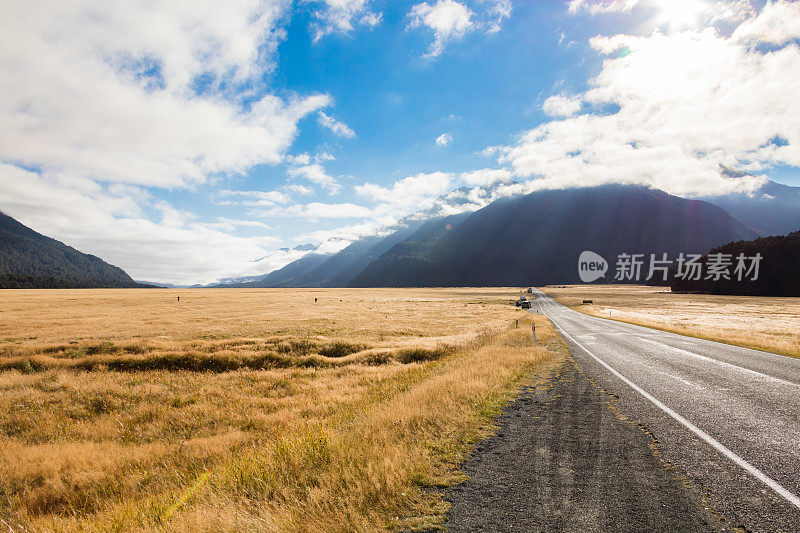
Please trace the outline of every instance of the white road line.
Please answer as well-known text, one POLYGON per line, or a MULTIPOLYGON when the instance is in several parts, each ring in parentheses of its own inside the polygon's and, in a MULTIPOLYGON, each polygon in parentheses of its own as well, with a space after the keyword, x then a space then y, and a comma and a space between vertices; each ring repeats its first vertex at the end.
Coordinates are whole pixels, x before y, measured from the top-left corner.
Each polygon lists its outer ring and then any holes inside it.
MULTIPOLYGON (((586 317, 590 322, 597 322, 606 327, 608 333, 609 324, 612 327, 617 326, 616 332, 625 335, 632 336, 651 343, 656 344, 705 361, 724 366, 728 366, 747 373, 766 379, 775 381, 795 387, 800 387, 800 384, 787 380, 773 376, 731 363, 706 356, 684 349, 672 346, 662 342, 650 340, 644 337, 653 337, 657 338, 657 335, 638 332, 639 328, 644 329, 644 326, 617 322, 590 315, 584 315, 580 318, 586 317), (631 327, 636 333, 623 332, 622 329, 626 327, 631 327)), ((690 346, 694 345, 692 341, 676 339, 676 341, 690 346)), ((658 332, 667 335, 679 335, 666 332, 658 332)), ((732 345, 722 345, 728 347, 736 347, 732 345)), ((698 341, 705 341, 705 339, 695 339, 698 341)), ((771 353, 758 350, 754 350, 764 353, 771 353)))
MULTIPOLYGON (((554 321, 553 324, 561 333, 613 374, 664 412, 703 440, 723 455, 735 463, 771 489, 795 507, 800 509, 800 498, 792 493, 777 482, 749 463, 702 430, 668 407, 613 368, 599 358, 577 341, 554 321)), ((549 315, 543 311, 544 315, 549 319, 549 315)))
POLYGON ((644 338, 641 338, 640 340, 666 348, 688 356, 721 366, 728 367, 750 374, 763 379, 775 381, 795 387, 800 387, 800 384, 772 376, 737 365, 702 355, 682 348, 674 347, 664 343, 644 338))

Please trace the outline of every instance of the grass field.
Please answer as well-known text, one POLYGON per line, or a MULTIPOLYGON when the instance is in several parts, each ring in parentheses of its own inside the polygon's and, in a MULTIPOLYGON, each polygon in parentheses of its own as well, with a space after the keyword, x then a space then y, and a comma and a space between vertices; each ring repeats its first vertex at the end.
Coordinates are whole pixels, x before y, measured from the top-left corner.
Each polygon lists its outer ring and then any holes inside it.
POLYGON ((370 531, 437 526, 446 507, 433 488, 460 479, 456 465, 474 442, 491 431, 491 419, 520 381, 546 375, 560 360, 561 341, 543 317, 529 315, 508 304, 517 292, 503 289, 373 290, 76 290, 0 291, 0 525, 3 530, 324 531, 370 531), (539 348, 530 347, 530 320, 536 319, 539 348))
POLYGON ((800 298, 751 297, 672 293, 668 288, 633 285, 579 285, 575 286, 549 286, 542 289, 563 304, 590 315, 622 321, 687 335, 796 357, 800 357, 800 298), (592 304, 582 304, 583 299, 592 300, 592 304))

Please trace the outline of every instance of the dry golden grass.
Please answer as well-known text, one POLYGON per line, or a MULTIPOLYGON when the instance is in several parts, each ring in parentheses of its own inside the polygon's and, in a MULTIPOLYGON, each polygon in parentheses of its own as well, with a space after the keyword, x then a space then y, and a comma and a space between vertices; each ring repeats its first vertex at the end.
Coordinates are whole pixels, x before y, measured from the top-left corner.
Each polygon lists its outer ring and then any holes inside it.
POLYGON ((800 298, 751 297, 672 293, 669 288, 634 285, 579 285, 575 286, 547 286, 543 290, 565 305, 587 314, 655 328, 672 332, 796 357, 800 357, 800 298), (593 304, 583 304, 582 299, 591 299, 593 304))
POLYGON ((488 433, 492 418, 520 381, 546 372, 559 362, 560 340, 544 318, 524 313, 509 305, 517 292, 500 289, 365 290, 178 290, 0 291, 0 526, 31 530, 294 531, 365 531, 436 526, 445 507, 439 495, 425 488, 458 480, 457 463, 473 442, 488 433), (530 348, 530 319, 535 318, 541 346, 530 348))

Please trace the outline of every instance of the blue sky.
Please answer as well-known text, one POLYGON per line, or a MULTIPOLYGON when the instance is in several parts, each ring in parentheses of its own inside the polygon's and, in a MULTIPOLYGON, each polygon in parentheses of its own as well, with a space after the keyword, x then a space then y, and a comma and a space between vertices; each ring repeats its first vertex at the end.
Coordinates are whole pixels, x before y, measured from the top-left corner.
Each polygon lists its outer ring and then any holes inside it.
POLYGON ((646 183, 683 196, 756 190, 765 178, 800 186, 800 105, 786 96, 800 91, 800 8, 796 2, 752 2, 745 0, 582 0, 560 1, 480 0, 381 1, 377 0, 174 2, 154 10, 144 1, 114 7, 98 0, 82 0, 38 11, 27 2, 8 2, 2 6, 0 75, 0 209, 37 230, 121 266, 138 279, 188 284, 267 272, 299 257, 302 252, 281 250, 310 241, 332 252, 363 236, 387 231, 402 217, 432 205, 436 198, 461 185, 485 188, 468 207, 477 209, 495 197, 546 188, 617 182, 646 183), (735 181, 720 175, 720 165, 743 169, 755 177, 735 181))

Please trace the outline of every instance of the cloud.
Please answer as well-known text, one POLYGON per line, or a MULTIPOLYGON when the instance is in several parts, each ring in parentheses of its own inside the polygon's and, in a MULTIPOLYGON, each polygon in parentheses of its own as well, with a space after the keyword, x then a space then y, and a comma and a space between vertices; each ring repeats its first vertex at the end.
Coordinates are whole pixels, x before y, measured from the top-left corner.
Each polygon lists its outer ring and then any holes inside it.
POLYGON ((627 13, 639 7, 649 16, 648 24, 669 29, 677 29, 705 25, 738 23, 755 15, 756 11, 749 0, 718 0, 714 3, 710 0, 570 0, 568 7, 568 13, 575 14, 586 12, 592 15, 615 13, 627 13))
POLYGON ((369 8, 370 0, 307 0, 311 3, 318 5, 319 9, 315 13, 316 22, 313 26, 315 43, 325 36, 332 33, 348 33, 353 30, 355 25, 361 25, 372 28, 380 24, 383 15, 379 12, 374 12, 369 8))
POLYGON ((450 190, 453 182, 453 175, 445 172, 435 172, 426 174, 423 173, 396 181, 391 187, 385 187, 370 183, 366 183, 355 187, 356 193, 367 198, 377 201, 382 204, 380 211, 401 216, 430 206, 436 198, 450 190))
POLYGON ((336 135, 340 137, 350 138, 354 138, 356 135, 354 131, 344 123, 335 119, 335 118, 329 116, 321 110, 318 114, 318 120, 319 124, 333 132, 336 135))
POLYGON ((463 173, 459 176, 463 182, 471 186, 488 186, 499 182, 506 183, 513 181, 513 176, 511 171, 507 169, 489 169, 487 168, 463 173))
POLYGON ((275 229, 274 228, 260 221, 250 220, 232 219, 224 217, 217 217, 216 222, 212 223, 206 223, 205 227, 218 229, 224 231, 230 232, 239 227, 248 227, 269 230, 275 229))
POLYGON ((777 1, 766 6, 760 16, 748 20, 737 27, 732 36, 734 40, 744 43, 765 43, 773 45, 781 45, 796 39, 800 39, 800 27, 798 23, 800 19, 800 6, 797 2, 777 1))
POLYGON ((618 107, 618 112, 592 113, 544 123, 522 135, 517 143, 502 149, 501 162, 511 165, 517 177, 536 178, 530 187, 559 187, 616 182, 647 183, 673 193, 688 195, 717 194, 735 190, 751 190, 763 183, 763 177, 731 179, 720 175, 720 165, 760 173, 776 165, 800 166, 800 100, 786 96, 800 93, 800 47, 791 42, 765 51, 753 45, 753 35, 763 35, 768 44, 784 43, 800 25, 800 12, 780 2, 767 4, 757 17, 743 23, 729 38, 710 28, 664 34, 657 31, 646 37, 619 35, 593 38, 591 45, 605 55, 623 49, 625 53, 605 60, 601 72, 590 82, 591 88, 577 97, 598 109, 618 107), (789 19, 773 31, 778 15, 789 19))
POLYGON ((238 200, 218 200, 217 204, 236 203, 234 204, 253 206, 271 206, 279 204, 287 204, 290 200, 289 196, 279 191, 261 191, 249 190, 245 191, 239 190, 226 190, 224 189, 217 192, 217 198, 233 198, 238 200))
MULTIPOLYGON (((269 252, 280 240, 269 234, 244 238, 232 234, 236 229, 267 230, 262 222, 249 224, 236 218, 207 220, 158 200, 157 188, 188 188, 249 171, 256 164, 280 164, 296 136, 299 120, 328 106, 332 100, 325 94, 276 96, 267 84, 292 3, 285 0, 220 2, 212 0, 178 0, 157 4, 144 0, 134 0, 120 4, 91 0, 52 4, 43 0, 12 1, 0 3, 0 129, 0 208, 42 232, 121 266, 136 277, 180 283, 210 282, 221 276, 268 271, 293 257, 269 252)), ((213 195, 216 201, 263 206, 289 203, 287 191, 231 191, 213 195)), ((336 189, 339 184, 314 168, 294 171, 336 189)), ((298 185, 298 195, 311 190, 298 185)))
POLYGON ((510 18, 513 8, 511 0, 481 0, 483 4, 488 4, 487 15, 487 19, 485 23, 487 33, 491 34, 499 32, 502 28, 502 21, 506 18, 510 18))
POLYGON ((322 219, 351 218, 364 218, 372 216, 372 212, 369 208, 351 203, 328 203, 312 202, 307 204, 298 204, 262 211, 254 211, 251 213, 257 216, 274 217, 302 218, 312 220, 322 219))
POLYGON ((287 172, 291 177, 296 178, 300 177, 317 184, 328 190, 331 194, 335 194, 341 190, 341 186, 336 179, 327 174, 325 170, 320 164, 315 163, 301 166, 290 167, 287 172))
POLYGON ((437 146, 441 147, 445 147, 452 143, 453 139, 452 135, 448 133, 444 133, 436 138, 435 142, 437 146))
POLYGON ((571 13, 577 13, 581 11, 585 11, 592 14, 605 13, 616 13, 627 12, 634 8, 639 2, 639 0, 570 0, 567 10, 571 13))
POLYGON ((434 32, 434 40, 424 57, 433 58, 441 54, 447 42, 454 39, 460 39, 473 25, 472 19, 474 12, 464 5, 453 0, 438 0, 433 6, 425 2, 414 5, 408 15, 411 19, 409 26, 413 28, 425 26, 434 32))
POLYGON ((0 160, 77 176, 149 186, 172 187, 204 182, 209 173, 240 173, 259 163, 277 164, 297 133, 297 120, 331 102, 325 94, 287 102, 267 93, 245 106, 234 93, 259 89, 261 76, 273 68, 273 55, 279 40, 278 22, 284 14, 284 3, 244 0, 240 2, 178 1, 153 5, 143 0, 118 5, 100 0, 84 0, 54 4, 42 0, 10 1, 0 5, 0 127, 6 138, 0 145, 0 160))
POLYGON ((291 193, 302 195, 309 195, 313 193, 313 189, 312 188, 297 184, 289 184, 284 186, 284 189, 291 193))
POLYGON ((568 117, 573 115, 580 111, 582 105, 580 100, 575 98, 563 95, 555 95, 546 99, 542 106, 542 109, 547 115, 559 117, 568 117))
POLYGON ((39 232, 57 239, 84 252, 93 254, 126 270, 134 279, 159 281, 178 284, 211 283, 225 277, 269 272, 283 261, 288 262, 302 255, 271 254, 270 249, 280 244, 280 239, 270 235, 241 237, 229 234, 230 226, 241 222, 220 220, 210 223, 200 223, 194 214, 179 210, 162 201, 155 204, 156 216, 149 216, 145 206, 153 202, 145 191, 127 186, 100 186, 90 180, 77 185, 73 179, 64 180, 27 171, 12 165, 0 164, 0 195, 3 211, 39 232))
POLYGON ((335 253, 343 249, 355 241, 365 237, 376 237, 388 235, 393 231, 393 221, 373 220, 340 227, 333 229, 323 229, 305 233, 298 236, 294 242, 303 242, 312 241, 321 243, 317 251, 319 253, 335 253))

